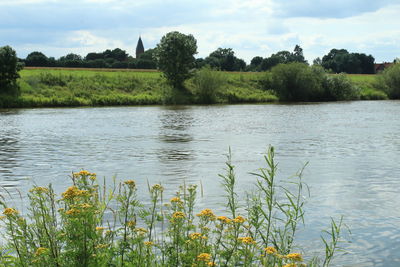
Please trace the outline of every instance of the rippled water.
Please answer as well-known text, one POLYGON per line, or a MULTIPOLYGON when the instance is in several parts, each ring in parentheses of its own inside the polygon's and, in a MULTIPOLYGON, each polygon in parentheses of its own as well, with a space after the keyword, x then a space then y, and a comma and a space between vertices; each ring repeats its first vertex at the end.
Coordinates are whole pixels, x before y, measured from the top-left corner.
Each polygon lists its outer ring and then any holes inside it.
POLYGON ((69 182, 68 174, 84 168, 110 179, 115 175, 120 179, 134 178, 145 195, 147 180, 151 183, 162 182, 172 193, 176 187, 184 182, 202 184, 204 196, 198 200, 199 207, 211 207, 218 210, 224 206, 217 173, 224 173, 225 156, 231 146, 241 193, 254 187, 255 177, 248 175, 264 165, 263 156, 269 144, 275 145, 280 170, 279 175, 283 178, 293 174, 308 161, 304 177, 311 190, 311 195, 306 208, 306 227, 301 229, 298 236, 306 251, 322 246, 319 240, 320 231, 329 225, 330 216, 337 218, 342 214, 352 233, 351 242, 343 245, 349 252, 334 261, 337 266, 400 266, 400 119, 400 101, 379 101, 286 105, 235 105, 213 106, 80 108, 56 109, 29 109, 0 111, 0 186, 11 192, 17 198, 17 191, 25 192, 35 183, 40 185, 53 184, 57 192, 61 192, 69 182))

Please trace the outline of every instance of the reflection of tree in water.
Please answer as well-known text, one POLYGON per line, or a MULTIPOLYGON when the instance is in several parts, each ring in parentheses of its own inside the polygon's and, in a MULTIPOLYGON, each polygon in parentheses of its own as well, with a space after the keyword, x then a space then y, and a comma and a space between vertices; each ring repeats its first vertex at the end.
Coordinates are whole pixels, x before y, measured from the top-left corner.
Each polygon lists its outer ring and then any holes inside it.
POLYGON ((161 125, 160 129, 159 138, 162 142, 162 145, 159 150, 158 157, 162 163, 170 163, 180 161, 192 160, 194 156, 193 151, 190 147, 190 143, 193 139, 193 138, 189 131, 193 123, 193 118, 190 112, 190 109, 182 107, 174 107, 163 110, 160 116, 161 125))
MULTIPOLYGON (((13 116, 7 116, 10 115, 15 115, 16 111, 14 112, 0 112, 0 166, 0 183, 3 183, 4 179, 9 180, 13 175, 13 169, 18 167, 17 152, 19 151, 18 138, 19 132, 14 123, 13 116)), ((4 186, 8 185, 2 184, 4 186)))

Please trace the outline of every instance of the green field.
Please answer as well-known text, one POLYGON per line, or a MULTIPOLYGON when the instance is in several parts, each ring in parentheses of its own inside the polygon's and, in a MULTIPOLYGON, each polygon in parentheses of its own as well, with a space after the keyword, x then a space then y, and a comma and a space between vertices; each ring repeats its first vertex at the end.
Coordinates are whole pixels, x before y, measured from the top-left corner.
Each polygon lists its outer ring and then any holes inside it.
MULTIPOLYGON (((0 107, 51 107, 74 106, 98 106, 131 105, 178 104, 194 104, 201 103, 198 96, 192 78, 184 83, 188 91, 182 92, 172 89, 167 83, 161 72, 156 71, 81 69, 55 69, 33 68, 20 71, 21 77, 18 81, 21 92, 19 97, 4 96, 0 97, 0 107)), ((258 103, 279 101, 277 97, 269 90, 265 90, 263 82, 266 73, 244 72, 222 72, 223 85, 216 95, 215 103, 258 103)), ((360 88, 361 99, 386 99, 385 95, 374 89, 375 75, 348 75, 349 79, 360 88)))

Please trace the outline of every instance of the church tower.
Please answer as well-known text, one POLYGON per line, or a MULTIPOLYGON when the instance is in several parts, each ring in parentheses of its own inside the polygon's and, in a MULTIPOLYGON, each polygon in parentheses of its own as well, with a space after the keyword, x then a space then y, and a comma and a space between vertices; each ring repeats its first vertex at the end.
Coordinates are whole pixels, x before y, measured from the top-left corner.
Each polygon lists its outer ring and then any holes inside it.
POLYGON ((143 43, 140 35, 139 38, 136 48, 136 58, 139 58, 140 55, 144 53, 144 48, 143 43))

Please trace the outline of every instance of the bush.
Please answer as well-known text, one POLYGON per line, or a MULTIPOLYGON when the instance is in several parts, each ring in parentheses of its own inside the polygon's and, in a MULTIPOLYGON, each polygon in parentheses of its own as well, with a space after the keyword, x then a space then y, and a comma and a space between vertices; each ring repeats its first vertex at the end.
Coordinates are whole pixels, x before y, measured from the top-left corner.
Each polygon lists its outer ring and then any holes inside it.
POLYGON ((345 74, 339 74, 337 75, 327 75, 324 82, 325 94, 326 100, 340 101, 349 100, 356 100, 360 98, 360 92, 359 88, 352 84, 345 74))
POLYGON ((215 103, 218 91, 223 85, 227 83, 225 76, 219 71, 212 70, 209 66, 206 66, 201 69, 197 71, 195 75, 193 80, 194 88, 194 92, 198 99, 198 102, 205 104, 215 103))
POLYGON ((400 99, 400 64, 398 63, 384 70, 378 77, 378 89, 382 90, 387 94, 389 98, 394 99, 400 99))
POLYGON ((13 95, 17 95, 19 92, 19 88, 16 80, 20 77, 18 73, 22 68, 22 66, 18 64, 18 59, 14 50, 9 46, 5 46, 0 48, 0 93, 4 93, 13 95))
POLYGON ((382 91, 369 88, 368 88, 364 90, 360 93, 360 99, 363 100, 387 100, 388 98, 387 94, 386 93, 382 91))
MULTIPOLYGON (((159 183, 148 187, 150 199, 149 205, 145 206, 140 201, 137 194, 137 188, 133 180, 122 181, 118 187, 108 190, 97 183, 96 174, 83 170, 72 175, 73 184, 58 197, 51 186, 46 187, 34 186, 28 194, 29 204, 28 213, 25 217, 17 210, 9 206, 0 199, 0 205, 4 208, 0 223, 0 227, 7 241, 6 249, 0 249, 0 265, 5 266, 174 266, 296 266, 306 262, 294 243, 299 224, 303 224, 305 199, 303 195, 308 193, 300 172, 290 180, 291 188, 285 188, 277 183, 277 165, 274 161, 274 149, 270 148, 266 159, 266 168, 262 168, 259 173, 254 174, 256 178, 257 193, 249 194, 243 203, 236 192, 236 179, 229 155, 227 163, 227 173, 221 176, 227 204, 225 212, 217 217, 211 209, 197 210, 195 206, 197 191, 197 185, 185 185, 179 188, 166 205, 165 203, 164 188, 159 183)), ((325 247, 323 266, 329 266, 341 238, 342 220, 336 222, 332 220, 331 230, 321 236, 325 247)), ((314 257, 309 264, 315 266, 323 261, 314 257)))
POLYGON ((324 78, 324 73, 303 63, 291 63, 287 64, 280 64, 271 69, 272 77, 272 87, 279 97, 281 101, 317 101, 322 99, 324 94, 324 89, 322 85, 322 82, 324 78))

